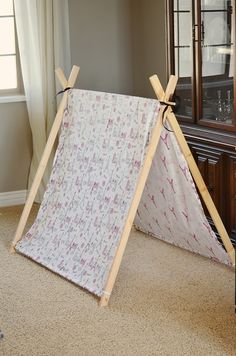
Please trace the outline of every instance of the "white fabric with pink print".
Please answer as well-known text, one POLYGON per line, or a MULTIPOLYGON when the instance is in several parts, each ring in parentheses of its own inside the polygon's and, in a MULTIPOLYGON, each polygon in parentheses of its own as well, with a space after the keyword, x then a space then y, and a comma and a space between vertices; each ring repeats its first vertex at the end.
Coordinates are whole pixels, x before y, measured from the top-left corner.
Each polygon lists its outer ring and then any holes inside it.
POLYGON ((214 260, 228 265, 232 265, 229 257, 218 241, 215 234, 211 228, 204 213, 198 194, 186 161, 175 137, 174 133, 168 131, 163 129, 160 142, 158 146, 139 206, 135 220, 136 227, 141 230, 160 239, 214 260))
MULTIPOLYGON (((96 295, 101 296, 119 243, 141 170, 146 156, 148 144, 153 127, 157 120, 160 106, 157 100, 84 90, 73 89, 69 91, 67 108, 65 110, 58 146, 50 179, 36 219, 29 231, 16 245, 15 249, 71 281, 87 289, 96 295)), ((227 254, 217 240, 207 221, 186 163, 173 134, 163 129, 162 135, 136 217, 135 224, 139 229, 182 247, 226 264, 231 264, 227 254)))

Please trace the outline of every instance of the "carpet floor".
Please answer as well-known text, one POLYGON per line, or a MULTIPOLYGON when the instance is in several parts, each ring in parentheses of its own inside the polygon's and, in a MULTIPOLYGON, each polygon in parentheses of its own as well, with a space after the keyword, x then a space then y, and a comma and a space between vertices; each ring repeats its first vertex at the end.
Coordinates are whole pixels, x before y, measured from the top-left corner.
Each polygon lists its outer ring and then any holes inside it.
MULTIPOLYGON (((177 248, 133 230, 122 263, 108 307, 98 308, 98 301, 94 296, 23 256, 9 253, 9 248, 22 210, 22 206, 0 209, 0 329, 4 334, 4 338, 0 340, 0 355, 7 356, 33 356, 40 355, 71 356, 122 355, 126 356, 173 355, 177 356, 192 355, 213 356, 236 355, 235 329, 236 323, 234 310, 235 274, 231 269, 183 250, 177 248)), ((30 225, 38 207, 34 206, 29 222, 30 225)))

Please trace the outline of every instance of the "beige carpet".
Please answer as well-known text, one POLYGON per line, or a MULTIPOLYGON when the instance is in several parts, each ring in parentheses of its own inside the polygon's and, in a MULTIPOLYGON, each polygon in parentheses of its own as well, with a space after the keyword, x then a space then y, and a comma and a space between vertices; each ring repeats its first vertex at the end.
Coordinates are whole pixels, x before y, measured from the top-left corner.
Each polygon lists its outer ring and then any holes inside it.
POLYGON ((0 343, 0 355, 24 356, 45 355, 65 356, 120 355, 128 356, 165 355, 196 355, 211 356, 236 355, 234 300, 234 272, 223 266, 146 236, 141 233, 133 231, 129 241, 118 278, 108 308, 99 308, 95 297, 69 282, 26 258, 18 254, 10 255, 8 251, 20 214, 22 207, 0 209, 0 328, 4 333, 4 338, 0 343))

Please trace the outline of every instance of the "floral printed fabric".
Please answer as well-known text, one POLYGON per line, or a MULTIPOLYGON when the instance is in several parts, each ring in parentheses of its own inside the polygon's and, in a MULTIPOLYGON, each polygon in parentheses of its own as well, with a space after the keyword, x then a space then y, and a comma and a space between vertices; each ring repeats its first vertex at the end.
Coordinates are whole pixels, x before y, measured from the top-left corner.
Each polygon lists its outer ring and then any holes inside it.
POLYGON ((67 109, 65 110, 59 142, 49 183, 37 217, 29 232, 18 242, 16 249, 36 261, 99 296, 103 295, 103 290, 123 230, 139 176, 145 157, 150 134, 158 116, 159 108, 159 102, 155 100, 112 94, 74 89, 69 92, 67 109))
POLYGON ((135 224, 137 228, 149 234, 175 245, 228 265, 232 265, 230 258, 218 241, 208 222, 203 210, 202 206, 186 161, 178 144, 174 134, 163 129, 161 137, 145 187, 135 220, 135 224))

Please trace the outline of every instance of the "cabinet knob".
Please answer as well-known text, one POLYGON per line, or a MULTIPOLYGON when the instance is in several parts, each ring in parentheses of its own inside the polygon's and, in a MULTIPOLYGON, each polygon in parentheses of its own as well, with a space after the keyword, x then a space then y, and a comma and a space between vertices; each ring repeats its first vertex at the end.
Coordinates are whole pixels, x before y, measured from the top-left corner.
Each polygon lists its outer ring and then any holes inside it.
POLYGON ((213 186, 209 186, 207 187, 209 192, 213 192, 214 191, 214 187, 213 186))

